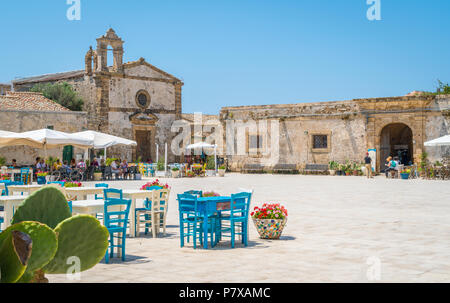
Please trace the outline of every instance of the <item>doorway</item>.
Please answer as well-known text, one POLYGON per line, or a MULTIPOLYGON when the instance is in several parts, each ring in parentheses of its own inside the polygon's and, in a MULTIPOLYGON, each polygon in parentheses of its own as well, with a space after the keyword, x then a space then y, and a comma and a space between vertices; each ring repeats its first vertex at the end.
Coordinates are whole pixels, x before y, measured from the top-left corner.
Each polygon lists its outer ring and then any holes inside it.
POLYGON ((393 123, 385 126, 381 132, 380 160, 381 172, 385 169, 384 165, 385 161, 389 156, 394 157, 398 157, 400 164, 407 165, 412 165, 414 160, 413 159, 413 134, 411 128, 405 124, 401 123, 393 123))
POLYGON ((135 138, 137 143, 136 152, 136 158, 137 160, 140 156, 142 161, 147 162, 148 160, 152 160, 153 162, 152 155, 152 148, 153 146, 152 141, 153 143, 152 136, 152 131, 146 130, 136 130, 135 133, 135 138))

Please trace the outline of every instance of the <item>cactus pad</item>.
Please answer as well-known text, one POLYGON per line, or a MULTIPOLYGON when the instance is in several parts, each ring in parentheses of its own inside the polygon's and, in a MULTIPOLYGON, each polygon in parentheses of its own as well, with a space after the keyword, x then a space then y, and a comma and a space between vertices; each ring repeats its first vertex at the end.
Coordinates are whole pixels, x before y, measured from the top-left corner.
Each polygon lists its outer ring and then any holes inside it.
POLYGON ((96 218, 86 215, 79 215, 65 220, 54 229, 58 236, 58 250, 52 261, 43 268, 44 272, 51 274, 66 274, 72 265, 68 260, 72 257, 78 257, 80 260, 80 271, 84 271, 91 268, 101 261, 105 254, 109 244, 109 232, 106 227, 102 226, 96 218))
POLYGON ((33 249, 25 272, 22 277, 18 282, 21 283, 25 283, 30 281, 34 275, 35 271, 40 269, 50 262, 56 253, 58 244, 56 233, 46 225, 36 222, 22 222, 9 227, 0 235, 0 246, 3 241, 13 230, 23 232, 29 235, 33 242, 33 249))
POLYGON ((66 219, 71 217, 71 213, 66 199, 61 191, 54 187, 44 187, 28 197, 24 202, 16 211, 13 217, 12 224, 15 224, 26 221, 36 221, 47 225, 51 228, 54 229, 58 224, 66 219))
POLYGON ((32 249, 32 240, 30 236, 22 232, 13 230, 15 231, 8 232, 6 238, 2 242, 0 249, 0 282, 5 283, 16 283, 24 273, 26 269, 28 261, 31 255, 32 249))

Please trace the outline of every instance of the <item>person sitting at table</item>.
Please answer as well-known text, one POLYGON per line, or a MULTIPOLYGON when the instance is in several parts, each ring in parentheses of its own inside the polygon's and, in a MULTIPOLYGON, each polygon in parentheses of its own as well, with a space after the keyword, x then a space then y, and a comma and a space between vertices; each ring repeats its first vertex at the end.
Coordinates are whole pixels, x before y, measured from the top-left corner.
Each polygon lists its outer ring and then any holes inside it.
POLYGON ((120 178, 122 174, 120 169, 119 168, 119 162, 120 161, 116 160, 111 163, 111 169, 113 174, 116 174, 117 177, 120 178))
POLYGON ((97 158, 94 158, 91 164, 91 166, 96 167, 94 168, 99 168, 99 166, 100 166, 98 161, 97 158))
POLYGON ((80 159, 80 160, 77 165, 77 168, 82 169, 86 169, 86 164, 83 159, 80 159))
POLYGON ((58 159, 57 159, 53 166, 53 169, 56 170, 57 170, 61 169, 62 165, 61 161, 58 159))
POLYGON ((71 169, 75 169, 77 165, 76 164, 76 160, 72 158, 70 163, 70 167, 71 169))
POLYGON ((48 169, 44 159, 40 158, 38 159, 40 159, 39 163, 37 163, 36 167, 38 171, 46 172, 48 169))
POLYGON ((128 174, 128 168, 129 166, 126 160, 122 160, 124 161, 120 164, 120 168, 122 176, 124 176, 128 174))
POLYGON ((19 167, 17 165, 17 161, 18 160, 14 159, 12 161, 11 167, 15 169, 15 168, 19 167))
POLYGON ((63 165, 62 166, 63 169, 67 170, 68 173, 71 173, 72 172, 72 168, 69 166, 67 161, 64 161, 63 165))

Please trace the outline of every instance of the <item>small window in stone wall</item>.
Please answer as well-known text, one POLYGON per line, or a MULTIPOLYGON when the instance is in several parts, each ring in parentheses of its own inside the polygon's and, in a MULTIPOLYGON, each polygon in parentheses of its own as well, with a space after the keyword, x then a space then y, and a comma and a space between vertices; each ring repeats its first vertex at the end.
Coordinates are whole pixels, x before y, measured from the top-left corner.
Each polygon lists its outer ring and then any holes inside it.
POLYGON ((313 138, 313 148, 316 149, 327 149, 328 147, 328 136, 326 135, 314 135, 313 138))
POLYGON ((249 138, 249 148, 252 149, 259 149, 263 147, 263 137, 259 135, 250 135, 249 138))

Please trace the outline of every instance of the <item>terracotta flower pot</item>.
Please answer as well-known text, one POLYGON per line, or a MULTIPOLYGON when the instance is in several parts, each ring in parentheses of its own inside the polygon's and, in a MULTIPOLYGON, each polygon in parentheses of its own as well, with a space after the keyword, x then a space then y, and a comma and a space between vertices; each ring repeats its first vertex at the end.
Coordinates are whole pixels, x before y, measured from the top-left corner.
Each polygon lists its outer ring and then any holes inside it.
POLYGON ((261 219, 253 218, 253 221, 261 239, 279 239, 285 226, 287 222, 287 218, 283 219, 261 219))

